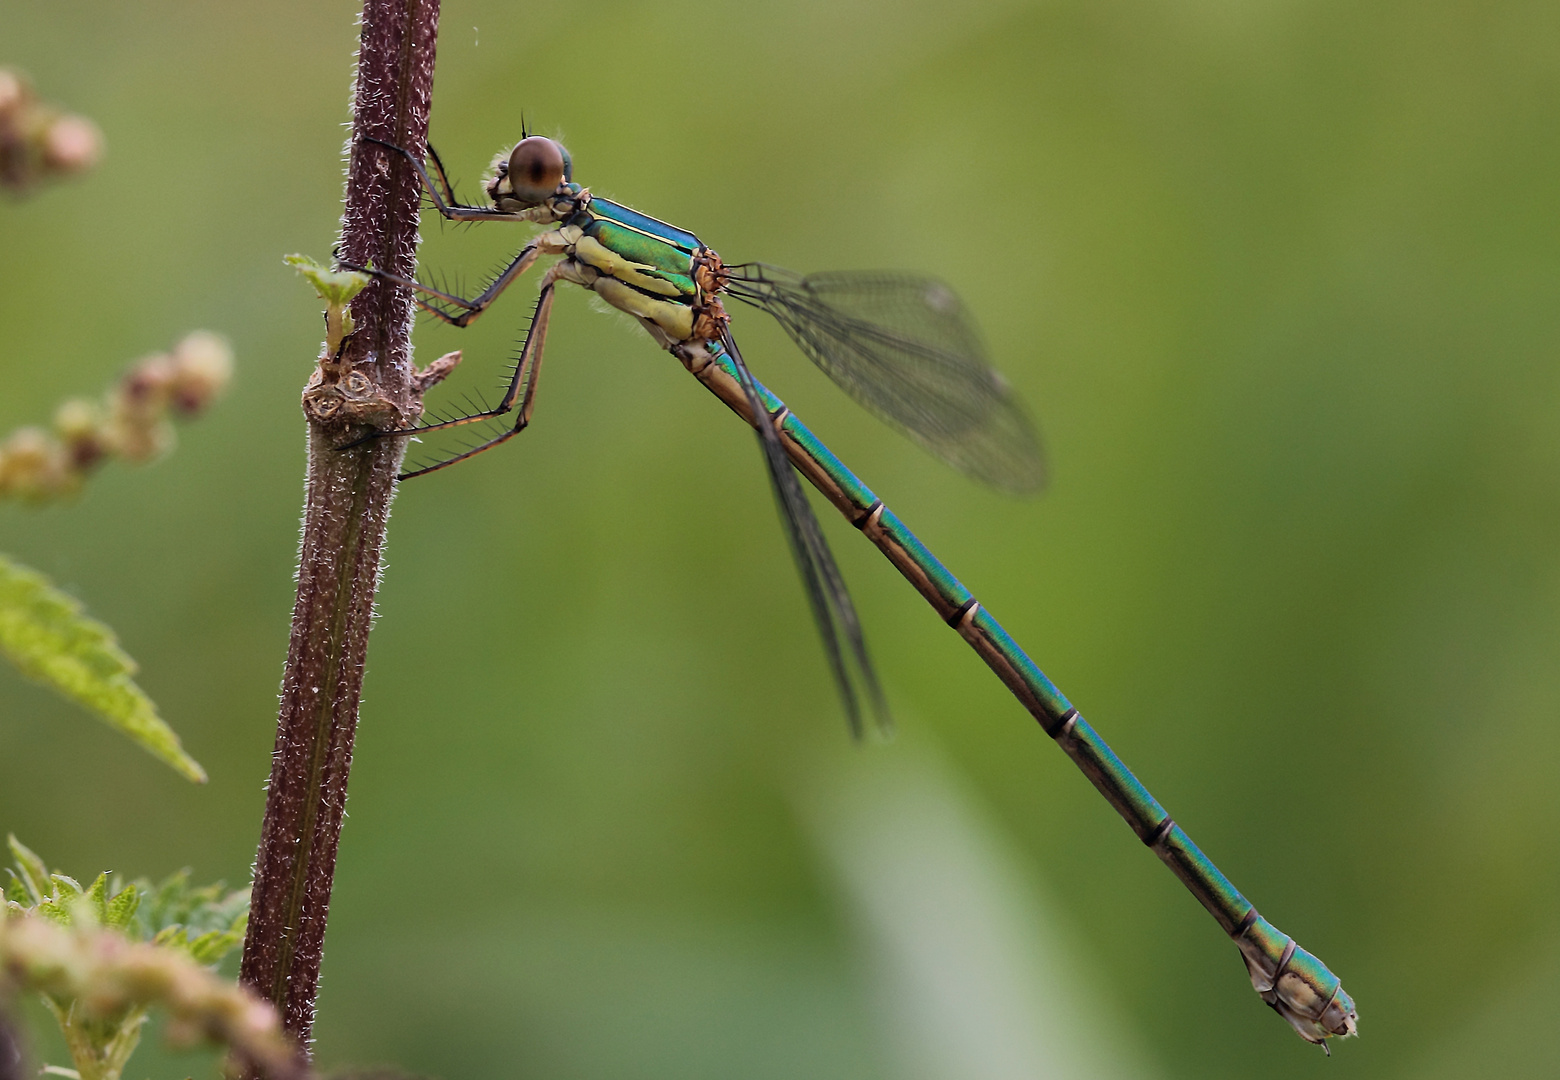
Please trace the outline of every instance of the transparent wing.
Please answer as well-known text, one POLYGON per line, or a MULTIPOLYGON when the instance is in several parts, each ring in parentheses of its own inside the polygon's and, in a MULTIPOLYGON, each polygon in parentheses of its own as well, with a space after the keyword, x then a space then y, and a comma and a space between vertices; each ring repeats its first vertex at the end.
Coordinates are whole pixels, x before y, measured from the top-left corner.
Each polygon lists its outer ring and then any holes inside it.
POLYGON ((723 331, 722 342, 734 365, 750 407, 783 524, 841 697, 853 735, 859 738, 862 733, 861 707, 856 682, 858 678, 882 732, 893 729, 885 698, 869 656, 858 617, 841 574, 775 428, 759 396, 757 387, 728 328, 723 331), (841 638, 849 649, 841 649, 841 638))
POLYGON ((855 400, 956 468, 999 489, 1023 494, 1037 490, 1045 483, 1045 468, 1038 438, 1025 409, 1000 374, 987 363, 979 335, 957 295, 945 283, 928 276, 897 272, 828 272, 804 276, 763 264, 734 265, 728 293, 773 315, 805 354, 855 400))

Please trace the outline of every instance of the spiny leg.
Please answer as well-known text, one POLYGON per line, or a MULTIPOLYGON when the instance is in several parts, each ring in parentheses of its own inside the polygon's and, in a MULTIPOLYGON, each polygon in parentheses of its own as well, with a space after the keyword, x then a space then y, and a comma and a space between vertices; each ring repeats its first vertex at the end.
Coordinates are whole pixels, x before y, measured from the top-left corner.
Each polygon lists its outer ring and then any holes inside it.
POLYGON ((376 438, 409 436, 477 423, 505 415, 513 409, 517 401, 524 401, 516 429, 437 465, 408 475, 420 475, 473 455, 513 436, 529 422, 530 406, 551 312, 557 267, 553 267, 544 276, 534 311, 506 390, 497 405, 465 415, 411 427, 374 431, 336 448, 344 450, 376 438))
POLYGON ((432 161, 444 195, 449 205, 454 206, 461 206, 455 195, 453 186, 440 156, 431 144, 426 144, 427 154, 432 161))
POLYGON ((459 327, 469 326, 492 304, 505 289, 530 268, 541 255, 552 253, 551 245, 544 243, 541 236, 527 243, 502 272, 498 274, 478 296, 469 300, 414 280, 385 271, 348 262, 337 256, 337 262, 344 268, 365 273, 424 295, 432 297, 461 309, 457 315, 415 294, 413 298, 418 307, 446 323, 459 327))
POLYGON ((532 416, 555 287, 555 278, 550 272, 543 282, 536 310, 527 333, 510 385, 503 399, 496 408, 467 417, 395 432, 381 432, 376 435, 404 435, 458 426, 503 415, 519 404, 515 422, 511 429, 442 461, 401 474, 397 479, 405 480, 445 468, 498 445, 517 435, 527 427, 532 416))
MULTIPOLYGON (((362 141, 377 145, 404 157, 416 170, 437 211, 447 220, 460 221, 472 221, 495 220, 512 221, 519 220, 514 214, 489 207, 471 206, 455 203, 452 192, 448 201, 434 183, 422 161, 406 149, 395 144, 368 136, 362 136, 362 141)), ((439 168, 442 177, 443 169, 440 163, 439 168)))

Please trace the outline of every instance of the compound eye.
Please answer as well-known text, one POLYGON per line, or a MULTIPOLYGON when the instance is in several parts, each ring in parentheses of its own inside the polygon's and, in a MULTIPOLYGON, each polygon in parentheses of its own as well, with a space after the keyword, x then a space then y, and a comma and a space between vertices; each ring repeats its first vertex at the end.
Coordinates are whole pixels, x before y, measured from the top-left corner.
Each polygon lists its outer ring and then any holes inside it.
POLYGON ((507 175, 511 189, 518 199, 538 205, 554 194, 558 186, 566 180, 568 171, 568 154, 558 142, 542 136, 528 136, 517 145, 510 156, 507 175))

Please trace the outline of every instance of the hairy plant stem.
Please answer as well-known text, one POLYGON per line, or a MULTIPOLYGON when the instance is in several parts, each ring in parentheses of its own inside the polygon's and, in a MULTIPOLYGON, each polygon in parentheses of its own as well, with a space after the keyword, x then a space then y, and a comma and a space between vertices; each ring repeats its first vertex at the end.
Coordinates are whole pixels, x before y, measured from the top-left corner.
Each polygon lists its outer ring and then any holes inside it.
MULTIPOLYGON (((346 450, 334 449, 363 433, 376 415, 398 427, 415 420, 421 411, 412 371, 410 336, 414 311, 408 292, 375 280, 351 302, 356 329, 332 371, 349 406, 332 413, 320 406, 321 375, 317 372, 304 396, 309 423, 307 480, 296 601, 281 693, 277 733, 241 968, 241 980, 277 1006, 288 1034, 305 1047, 311 1032, 337 848, 344 807, 382 547, 404 440, 379 438, 346 450)), ((406 160, 363 141, 365 135, 424 153, 439 8, 438 0, 364 0, 354 100, 353 136, 340 248, 343 258, 410 277, 414 269, 420 187, 406 160)))

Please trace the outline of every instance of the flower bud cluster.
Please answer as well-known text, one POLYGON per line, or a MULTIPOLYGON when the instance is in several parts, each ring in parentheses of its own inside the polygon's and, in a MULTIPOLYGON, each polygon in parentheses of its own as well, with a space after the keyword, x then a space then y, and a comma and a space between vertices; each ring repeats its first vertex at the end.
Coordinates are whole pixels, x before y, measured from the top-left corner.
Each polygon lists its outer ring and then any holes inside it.
POLYGON ((81 173, 95 165, 102 153, 102 136, 95 124, 81 116, 67 113, 37 99, 27 78, 13 68, 0 67, 0 187, 23 191, 44 180, 81 173))
POLYGON ((285 1036, 273 1007, 244 988, 225 981, 180 950, 151 943, 134 943, 117 931, 97 928, 84 919, 80 926, 64 927, 8 904, 0 907, 0 991, 30 990, 66 1005, 65 1011, 73 1022, 107 1021, 112 1024, 132 1016, 133 1010, 162 1005, 169 1013, 167 1036, 183 1046, 205 1039, 225 1045, 272 1080, 304 1080, 309 1074, 303 1059, 285 1036))
POLYGON ((232 352, 225 338, 200 330, 187 335, 169 352, 141 360, 98 403, 78 398, 67 401, 57 411, 51 428, 23 427, 0 442, 0 496, 40 502, 73 494, 94 468, 111 457, 138 463, 153 459, 172 447, 173 431, 168 416, 193 417, 205 409, 225 387, 232 373, 232 352))

